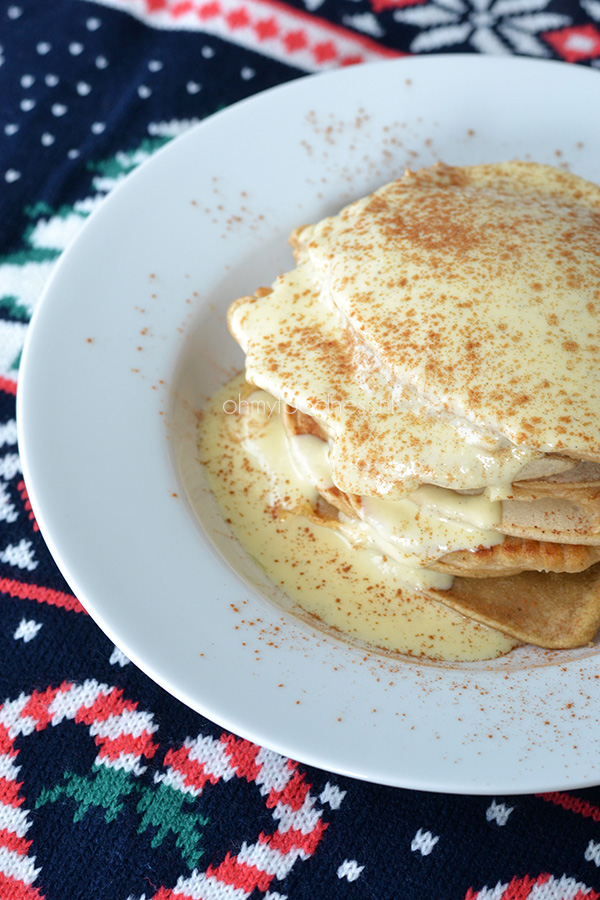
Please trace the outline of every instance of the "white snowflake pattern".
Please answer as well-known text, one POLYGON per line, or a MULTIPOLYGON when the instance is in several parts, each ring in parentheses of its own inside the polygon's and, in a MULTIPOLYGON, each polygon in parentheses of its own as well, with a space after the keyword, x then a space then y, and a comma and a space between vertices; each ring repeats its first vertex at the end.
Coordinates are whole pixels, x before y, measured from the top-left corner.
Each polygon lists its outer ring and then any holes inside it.
POLYGON ((16 521, 18 517, 18 513, 14 505, 11 501, 8 493, 8 489, 0 482, 0 522, 3 521, 10 524, 16 521))
POLYGON ((376 17, 370 11, 357 14, 349 15, 343 17, 343 24, 356 29, 375 38, 381 38, 385 33, 376 17))
POLYGON ((493 799, 486 811, 486 818, 489 823, 495 821, 500 827, 507 823, 509 815, 513 811, 514 807, 510 807, 503 803, 498 803, 493 799))
POLYGON ((593 19, 598 22, 600 22, 600 0, 581 0, 581 6, 584 11, 593 19))
POLYGON ((110 657, 109 662, 112 665, 120 665, 122 668, 130 663, 130 661, 128 658, 119 648, 115 646, 110 657))
POLYGON ((585 852, 584 856, 585 860, 589 862, 593 862, 597 867, 600 867, 600 842, 595 842, 594 840, 590 840, 585 852))
POLYGON ((340 880, 345 878, 348 882, 352 882, 358 879, 365 866, 358 864, 356 860, 345 860, 338 868, 337 875, 340 880))
POLYGON ((498 55, 516 53, 539 57, 551 56, 551 50, 537 35, 543 32, 571 25, 571 17, 546 11, 549 0, 431 0, 425 4, 395 11, 394 17, 398 22, 419 28, 420 32, 411 43, 410 50, 415 53, 422 52, 434 52, 459 44, 468 43, 478 52, 498 55))
POLYGON ((38 565, 33 548, 30 541, 23 539, 17 544, 8 544, 0 553, 0 562, 29 571, 35 570, 38 565))
POLYGON ((323 804, 328 803, 332 809, 339 809, 343 800, 346 795, 346 791, 340 789, 329 782, 327 782, 319 797, 320 802, 323 804))
POLYGON ((27 643, 34 639, 38 632, 42 628, 42 623, 37 622, 34 620, 26 620, 24 617, 20 622, 13 636, 14 640, 22 640, 27 643))
POLYGON ((439 835, 434 835, 429 831, 423 831, 420 827, 411 843, 411 850, 414 852, 420 852, 422 856, 430 855, 432 852, 434 847, 439 840, 439 835))

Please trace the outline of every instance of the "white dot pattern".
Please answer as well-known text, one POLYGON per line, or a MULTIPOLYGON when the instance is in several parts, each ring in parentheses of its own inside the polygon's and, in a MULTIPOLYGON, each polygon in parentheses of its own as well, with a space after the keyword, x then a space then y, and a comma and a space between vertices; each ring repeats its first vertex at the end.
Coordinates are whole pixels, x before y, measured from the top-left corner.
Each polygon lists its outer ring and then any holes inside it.
MULTIPOLYGON (((12 2, 5 8, 4 19, 7 36, 0 47, 0 67, 8 61, 14 73, 13 89, 1 133, 13 141, 5 147, 13 146, 17 155, 22 152, 22 141, 31 133, 30 143, 37 144, 43 160, 53 160, 56 165, 61 158, 75 161, 84 156, 88 158, 95 139, 100 138, 108 129, 107 109, 118 107, 123 93, 114 97, 114 106, 109 105, 106 92, 114 68, 123 66, 122 46, 116 51, 106 19, 113 15, 108 4, 91 14, 76 17, 62 33, 53 28, 32 30, 30 65, 26 67, 20 60, 20 72, 11 56, 10 23, 26 19, 27 8, 12 2), (27 130, 21 128, 20 118, 27 116, 27 130)), ((132 116, 153 115, 141 124, 140 133, 161 136, 183 130, 199 118, 196 96, 214 96, 206 89, 220 58, 220 40, 199 40, 186 66, 166 52, 150 51, 141 63, 146 74, 140 76, 140 65, 127 86, 132 116), (182 129, 177 129, 172 109, 177 108, 177 102, 189 105, 183 116, 179 113, 182 129), (158 113, 154 111, 162 99, 167 82, 173 97, 158 113)), ((29 169, 20 155, 7 156, 0 177, 5 185, 18 182, 29 169)), ((239 85, 256 77, 256 67, 250 62, 238 68, 239 85)), ((34 155, 30 155, 30 163, 34 166, 34 155)), ((232 83, 229 72, 225 82, 232 83)))

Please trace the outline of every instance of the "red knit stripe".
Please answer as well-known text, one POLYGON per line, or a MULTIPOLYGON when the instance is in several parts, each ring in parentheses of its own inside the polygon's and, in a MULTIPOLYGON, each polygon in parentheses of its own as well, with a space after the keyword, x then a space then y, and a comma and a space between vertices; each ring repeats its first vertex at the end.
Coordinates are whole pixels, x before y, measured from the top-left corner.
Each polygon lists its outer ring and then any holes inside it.
POLYGON ((34 531, 39 531, 39 527, 34 515, 24 480, 20 480, 17 485, 17 488, 21 496, 25 511, 28 513, 28 518, 32 521, 33 525, 32 526, 34 531))
POLYGON ((328 825, 319 819, 312 831, 306 834, 299 830, 294 829, 284 832, 278 831, 269 835, 263 833, 259 837, 259 842, 266 844, 272 849, 284 854, 300 849, 309 857, 315 852, 320 841, 328 825))
POLYGON ((136 756, 144 756, 150 758, 154 755, 159 746, 152 741, 150 733, 145 730, 138 736, 125 733, 114 739, 98 735, 95 738, 96 745, 100 745, 99 757, 107 757, 111 760, 115 760, 122 754, 132 754, 136 756))
POLYGON ((34 888, 0 872, 0 896, 5 900, 43 900, 43 896, 38 889, 34 888))
POLYGON ((259 746, 243 739, 239 739, 230 734, 223 734, 221 737, 221 743, 225 745, 227 755, 230 757, 232 768, 235 768, 237 777, 242 777, 249 781, 254 781, 260 772, 261 765, 256 763, 256 757, 260 750, 259 746))
POLYGON ((192 896, 186 893, 176 892, 175 894, 174 890, 161 887, 156 894, 153 895, 152 900, 193 900, 192 896))
POLYGON ((516 876, 511 880, 502 896, 502 900, 527 900, 533 888, 547 882, 552 876, 548 873, 542 873, 536 878, 526 875, 520 878, 516 876))
POLYGON ((107 693, 101 693, 94 703, 89 707, 83 707, 78 710, 74 720, 77 723, 83 723, 89 725, 96 721, 100 722, 105 720, 112 716, 116 716, 125 711, 133 711, 138 707, 136 703, 123 699, 123 693, 121 689, 113 688, 107 693))
POLYGON ((234 30, 248 26, 250 23, 250 17, 245 7, 241 6, 240 8, 231 11, 225 15, 225 19, 230 29, 234 30))
MULTIPOLYGON (((165 0, 145 0, 145 9, 141 12, 132 0, 122 0, 122 5, 125 10, 130 6, 133 15, 137 15, 148 24, 159 27, 170 27, 164 24, 166 18, 177 24, 185 15, 195 15, 200 23, 222 21, 235 41, 239 28, 252 33, 254 41, 259 44, 267 39, 278 56, 287 54, 293 57, 298 51, 311 56, 317 66, 332 64, 346 66, 363 62, 367 59, 384 59, 405 56, 403 52, 384 46, 369 37, 323 19, 315 20, 314 16, 278 0, 254 0, 250 3, 241 2, 235 9, 225 8, 216 0, 176 0, 170 3, 165 0), (299 32, 305 32, 306 42, 298 42, 299 32), (242 25, 242 12, 248 20, 242 25)), ((106 4, 111 0, 100 0, 106 4)))
POLYGON ((208 0, 210 1, 198 7, 197 12, 198 18, 205 20, 216 17, 221 14, 221 10, 220 6, 216 0, 208 0))
MULTIPOLYGON (((7 753, 16 756, 17 754, 13 746, 13 741, 10 737, 8 728, 4 725, 0 723, 0 753, 7 753)), ((1 705, 0 709, 2 709, 1 705)))
POLYGON ((537 796, 555 805, 574 812, 587 818, 591 818, 596 823, 600 822, 600 808, 580 798, 565 792, 551 792, 539 794, 537 796))
POLYGON ((241 863, 228 853, 222 863, 216 868, 209 866, 206 873, 208 877, 214 877, 220 881, 233 887, 250 893, 256 889, 264 892, 268 889, 274 876, 263 871, 252 865, 241 863))
POLYGON ((5 376, 0 376, 0 390, 13 395, 16 395, 17 389, 17 384, 16 380, 6 378, 5 376))
POLYGON ((26 717, 31 716, 36 722, 36 730, 41 730, 48 726, 52 720, 52 716, 49 711, 49 706, 55 698, 58 693, 63 693, 67 691, 72 687, 71 683, 65 682, 57 688, 49 688, 44 691, 34 691, 22 711, 21 716, 26 717))
MULTIPOLYGON (((536 878, 526 875, 522 877, 514 876, 506 886, 501 896, 503 900, 528 900, 534 887, 544 884, 550 880, 552 876, 548 873, 542 873, 536 878)), ((466 894, 464 900, 479 900, 480 895, 480 891, 470 887, 466 894)), ((586 900, 598 900, 590 895, 583 895, 586 900)), ((577 897, 572 900, 580 900, 578 891, 577 897)))
POLYGON ((77 599, 72 595, 45 587, 6 578, 0 578, 0 592, 11 596, 20 599, 34 600, 76 612, 86 612, 77 599))
POLYGON ((164 761, 165 766, 170 766, 177 772, 183 776, 185 785, 197 789, 201 791, 207 782, 214 784, 218 783, 219 777, 213 774, 207 773, 204 767, 204 764, 189 758, 190 748, 186 747, 182 747, 176 750, 169 750, 165 756, 164 761))
POLYGON ((304 781, 304 775, 295 770, 292 777, 281 791, 271 790, 266 803, 268 809, 274 807, 279 803, 283 803, 290 806, 295 811, 299 810, 303 805, 310 790, 311 786, 304 781))
POLYGON ((0 828, 0 846, 1 846, 20 855, 26 855, 33 842, 17 835, 5 828, 0 828))
MULTIPOLYGON (((394 49, 388 48, 365 36, 323 19, 319 19, 319 29, 325 31, 333 36, 345 39, 351 37, 352 41, 360 45, 382 58, 395 58, 408 55, 394 49)), ((261 10, 267 13, 283 14, 286 18, 291 16, 300 23, 315 27, 314 16, 302 10, 295 8, 277 0, 255 0, 251 7, 253 11, 261 10)))
POLYGON ((23 803, 24 797, 19 795, 19 791, 23 783, 0 776, 0 802, 6 805, 17 807, 23 803))

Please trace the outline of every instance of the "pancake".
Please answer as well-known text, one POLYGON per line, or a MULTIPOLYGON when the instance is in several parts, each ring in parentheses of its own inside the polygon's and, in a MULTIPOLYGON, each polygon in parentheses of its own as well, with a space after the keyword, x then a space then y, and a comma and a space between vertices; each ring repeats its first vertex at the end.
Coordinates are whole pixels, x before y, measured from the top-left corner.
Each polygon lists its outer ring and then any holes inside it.
POLYGON ((457 551, 442 558, 435 563, 435 570, 475 578, 486 578, 500 576, 511 576, 527 571, 563 573, 567 574, 583 571, 600 560, 600 548, 595 546, 568 544, 557 544, 513 537, 507 537, 502 543, 490 548, 483 548, 473 551, 457 551))
POLYGON ((230 330, 246 354, 247 381, 281 401, 289 454, 315 490, 314 501, 295 511, 377 550, 423 575, 418 589, 468 616, 520 639, 549 648, 578 646, 590 641, 600 624, 600 267, 600 188, 569 173, 538 164, 514 162, 461 168, 442 165, 408 174, 320 222, 295 229, 290 238, 297 265, 268 286, 231 304, 228 319, 230 330), (427 572, 449 576, 446 589, 427 584, 427 572))
POLYGON ((448 591, 427 591, 428 595, 465 615, 527 643, 550 649, 563 649, 583 646, 595 638, 600 620, 600 563, 584 571, 567 576, 553 573, 524 572, 516 576, 481 579, 457 577, 448 591))
MULTIPOLYGON (((600 546, 591 546, 568 543, 548 542, 510 536, 500 543, 490 547, 455 552, 442 557, 431 568, 455 575, 468 575, 472 577, 487 577, 516 574, 525 571, 568 573, 582 571, 600 560, 600 546)), ((328 505, 322 506, 314 512, 314 520, 318 522, 320 516, 326 517, 328 526, 332 527, 336 511, 350 517, 361 517, 361 499, 355 495, 346 495, 333 485, 326 488, 319 488, 319 494, 328 505)), ((327 438, 322 429, 315 420, 299 411, 288 408, 283 413, 286 430, 289 437, 297 437, 303 434, 310 434, 325 442, 327 438)))

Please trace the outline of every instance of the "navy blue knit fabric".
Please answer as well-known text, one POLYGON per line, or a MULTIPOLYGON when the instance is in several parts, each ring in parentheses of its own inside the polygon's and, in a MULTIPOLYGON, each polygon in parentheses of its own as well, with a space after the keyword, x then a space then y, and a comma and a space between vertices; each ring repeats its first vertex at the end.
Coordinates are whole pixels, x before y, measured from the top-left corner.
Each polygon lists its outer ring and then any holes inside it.
POLYGON ((285 760, 232 735, 173 700, 124 657, 80 607, 44 545, 27 499, 16 443, 15 406, 20 352, 32 309, 62 247, 58 241, 33 239, 41 222, 58 234, 57 223, 85 214, 89 203, 176 133, 227 105, 264 89, 339 62, 335 45, 341 33, 355 39, 355 54, 360 58, 434 52, 510 53, 562 59, 568 64, 600 66, 600 4, 595 0, 296 0, 287 3, 243 0, 236 5, 158 0, 53 0, 1 0, 0 5, 0 702, 4 711, 0 733, 0 900, 165 900, 172 897, 218 900, 447 900, 600 898, 600 789, 537 796, 479 797, 428 794, 367 784, 285 760), (315 23, 320 47, 310 58, 290 45, 261 42, 261 30, 291 12, 299 32, 315 23), (296 838, 286 844, 277 826, 281 815, 295 816, 296 838), (252 39, 242 27, 245 14, 259 20, 252 39))

